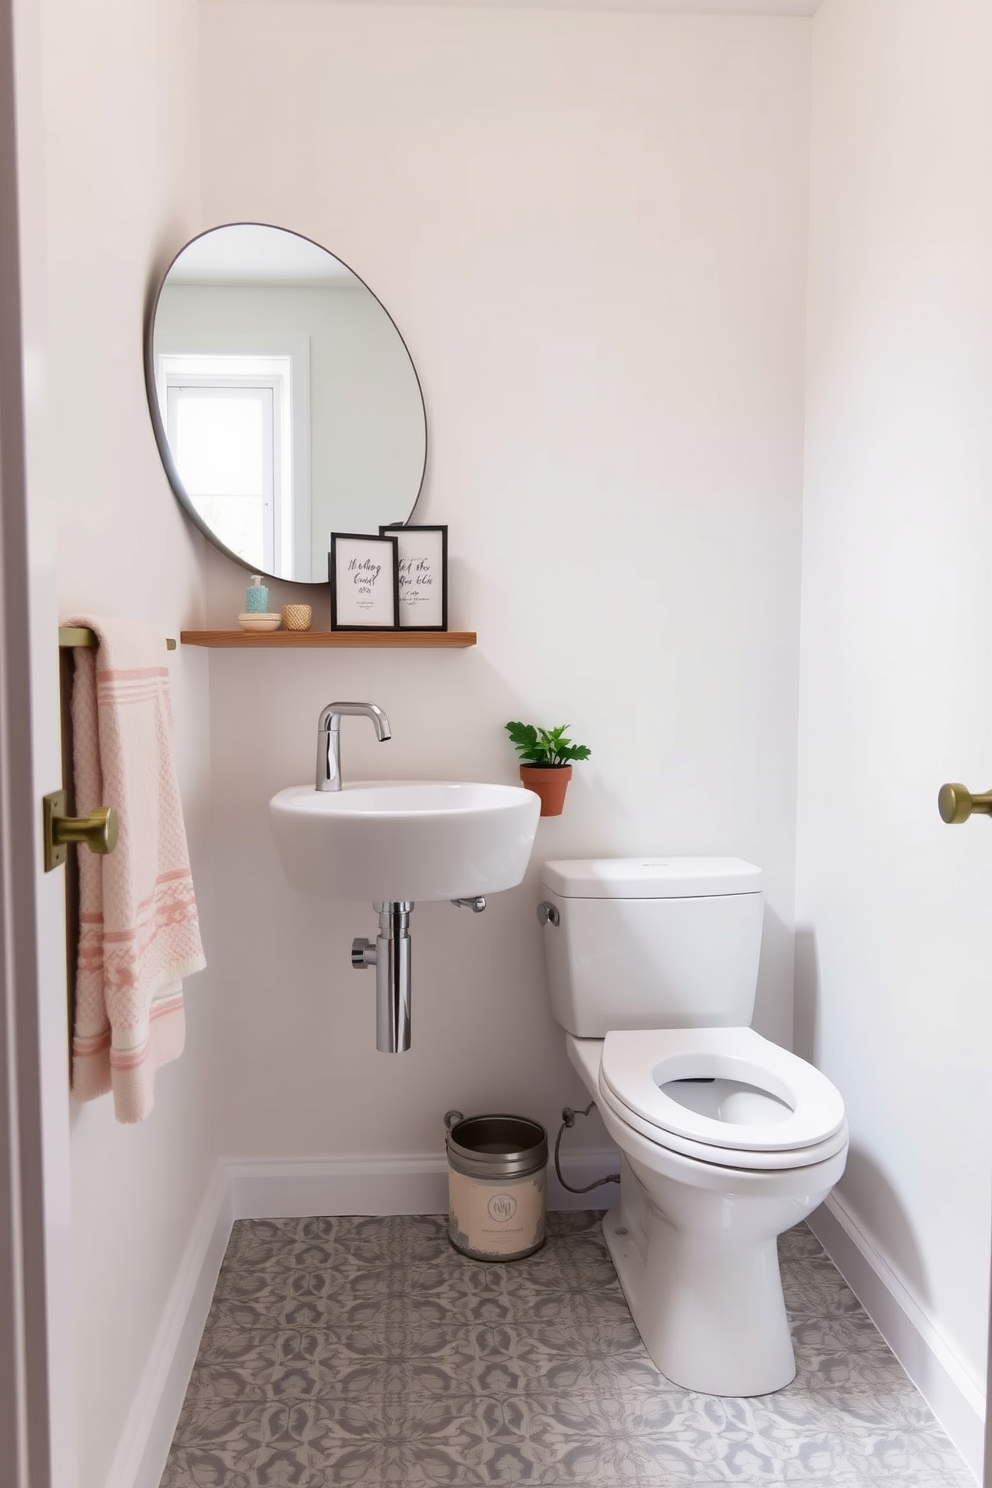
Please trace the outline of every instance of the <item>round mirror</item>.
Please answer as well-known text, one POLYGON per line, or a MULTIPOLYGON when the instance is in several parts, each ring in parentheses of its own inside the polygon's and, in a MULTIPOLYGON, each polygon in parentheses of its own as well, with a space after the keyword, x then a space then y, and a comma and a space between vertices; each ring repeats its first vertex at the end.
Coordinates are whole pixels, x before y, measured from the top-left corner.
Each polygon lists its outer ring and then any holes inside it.
POLYGON ((183 506, 213 543, 253 572, 306 583, 327 582, 330 531, 377 534, 380 526, 408 522, 419 496, 426 465, 426 417, 420 382, 405 344, 388 312, 360 278, 324 248, 294 232, 256 223, 213 228, 188 243, 170 265, 153 305, 146 343, 146 378, 153 425, 169 481, 183 506))

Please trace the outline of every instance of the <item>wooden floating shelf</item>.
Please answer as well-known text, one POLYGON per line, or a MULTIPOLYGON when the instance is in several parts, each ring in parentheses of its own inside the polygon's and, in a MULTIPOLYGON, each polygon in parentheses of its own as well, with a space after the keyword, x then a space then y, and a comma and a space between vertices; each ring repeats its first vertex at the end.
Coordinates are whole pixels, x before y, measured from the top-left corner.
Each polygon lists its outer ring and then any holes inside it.
POLYGON ((218 648, 250 649, 271 648, 279 649, 302 648, 467 648, 477 644, 477 633, 465 631, 418 631, 413 629, 392 631, 284 631, 254 632, 215 630, 180 632, 181 644, 218 648))

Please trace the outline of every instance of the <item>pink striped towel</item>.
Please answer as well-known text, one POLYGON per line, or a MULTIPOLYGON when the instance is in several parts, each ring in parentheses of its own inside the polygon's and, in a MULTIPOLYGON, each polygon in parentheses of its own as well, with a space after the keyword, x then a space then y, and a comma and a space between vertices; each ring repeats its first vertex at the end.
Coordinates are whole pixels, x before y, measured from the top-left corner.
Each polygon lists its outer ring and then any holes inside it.
POLYGON ((101 857, 79 847, 80 920, 72 1078, 75 1096, 87 1101, 112 1089, 117 1120, 139 1122, 153 1109, 155 1070, 181 1054, 186 1036, 181 979, 205 966, 171 743, 172 721, 164 637, 144 624, 84 614, 66 622, 96 631, 99 650, 76 649, 72 701, 73 755, 76 815, 84 815, 100 805, 113 806, 119 817, 119 841, 113 854, 101 857))

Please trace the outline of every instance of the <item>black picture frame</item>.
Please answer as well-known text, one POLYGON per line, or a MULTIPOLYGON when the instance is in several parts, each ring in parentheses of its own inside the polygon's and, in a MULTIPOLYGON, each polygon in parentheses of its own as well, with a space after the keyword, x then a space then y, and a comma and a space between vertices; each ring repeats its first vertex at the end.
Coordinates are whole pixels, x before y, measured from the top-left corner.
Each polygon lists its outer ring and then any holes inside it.
POLYGON ((393 535, 398 541, 398 628, 428 631, 447 631, 448 625, 447 547, 448 539, 448 525, 406 525, 379 526, 380 535, 393 535))
POLYGON ((331 532, 328 560, 330 592, 330 630, 335 631, 389 631, 398 629, 399 601, 399 569, 398 544, 395 536, 331 532), (368 577, 368 586, 359 582, 363 571, 368 577))

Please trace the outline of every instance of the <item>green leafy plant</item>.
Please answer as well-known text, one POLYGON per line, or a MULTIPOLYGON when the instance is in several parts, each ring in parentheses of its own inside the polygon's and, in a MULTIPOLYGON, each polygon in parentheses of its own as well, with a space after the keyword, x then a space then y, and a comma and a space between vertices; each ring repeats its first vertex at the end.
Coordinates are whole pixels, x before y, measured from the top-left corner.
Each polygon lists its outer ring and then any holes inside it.
POLYGON ((591 751, 588 746, 573 744, 564 732, 570 725, 564 725, 548 730, 519 722, 508 722, 505 727, 520 757, 521 763, 538 767, 556 767, 589 758, 591 751))

